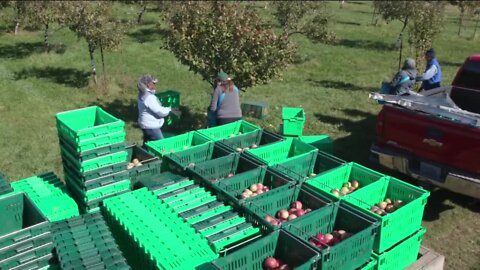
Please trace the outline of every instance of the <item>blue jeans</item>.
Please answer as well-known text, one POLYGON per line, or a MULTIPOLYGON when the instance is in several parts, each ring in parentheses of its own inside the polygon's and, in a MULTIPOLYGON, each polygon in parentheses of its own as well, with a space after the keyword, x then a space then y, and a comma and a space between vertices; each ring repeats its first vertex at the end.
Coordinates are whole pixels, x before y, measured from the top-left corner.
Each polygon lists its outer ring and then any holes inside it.
POLYGON ((142 129, 144 143, 148 141, 150 141, 159 140, 164 138, 160 128, 155 128, 157 129, 142 129))

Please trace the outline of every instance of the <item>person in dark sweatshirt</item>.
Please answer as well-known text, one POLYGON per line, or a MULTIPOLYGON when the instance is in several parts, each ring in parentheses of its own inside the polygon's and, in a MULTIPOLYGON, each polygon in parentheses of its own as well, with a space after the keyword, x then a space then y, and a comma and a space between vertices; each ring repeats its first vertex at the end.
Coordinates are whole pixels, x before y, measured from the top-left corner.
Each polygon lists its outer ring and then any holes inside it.
POLYGON ((233 122, 242 119, 242 113, 240 103, 240 94, 238 89, 233 82, 226 72, 220 71, 217 76, 218 82, 217 86, 214 91, 211 100, 210 109, 212 112, 216 112, 217 118, 217 125, 221 125, 233 122))
POLYGON ((417 75, 417 71, 415 67, 415 60, 411 58, 407 58, 404 62, 402 68, 395 76, 392 80, 390 84, 391 88, 391 94, 396 95, 408 95, 412 91, 415 84, 415 80, 417 75))

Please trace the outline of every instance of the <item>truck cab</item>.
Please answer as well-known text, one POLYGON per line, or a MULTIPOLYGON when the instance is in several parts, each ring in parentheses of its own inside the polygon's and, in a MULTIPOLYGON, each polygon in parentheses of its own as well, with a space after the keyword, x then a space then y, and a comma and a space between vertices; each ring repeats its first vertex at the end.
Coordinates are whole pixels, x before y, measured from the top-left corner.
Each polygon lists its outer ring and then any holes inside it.
POLYGON ((385 167, 401 172, 421 181, 465 195, 480 199, 480 55, 474 55, 467 58, 457 73, 451 86, 439 88, 421 92, 422 96, 418 106, 412 106, 410 102, 386 102, 377 117, 376 136, 375 143, 371 146, 372 159, 385 167), (447 105, 437 102, 444 99, 447 105))

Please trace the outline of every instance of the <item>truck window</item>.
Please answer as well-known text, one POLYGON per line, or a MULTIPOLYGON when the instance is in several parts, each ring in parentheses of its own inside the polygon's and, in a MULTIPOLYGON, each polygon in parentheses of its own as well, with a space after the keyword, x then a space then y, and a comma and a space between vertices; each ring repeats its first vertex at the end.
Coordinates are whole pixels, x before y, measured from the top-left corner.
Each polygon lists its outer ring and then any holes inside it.
POLYGON ((451 92, 451 98, 461 109, 480 114, 480 61, 467 61, 462 67, 459 71, 455 79, 451 92))

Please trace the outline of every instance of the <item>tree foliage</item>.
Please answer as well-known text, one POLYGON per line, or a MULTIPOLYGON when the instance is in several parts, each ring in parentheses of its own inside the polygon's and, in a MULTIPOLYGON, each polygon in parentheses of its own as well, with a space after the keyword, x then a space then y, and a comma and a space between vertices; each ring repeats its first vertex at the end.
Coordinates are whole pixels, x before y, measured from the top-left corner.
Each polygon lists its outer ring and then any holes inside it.
POLYGON ((104 1, 74 1, 72 2, 61 2, 62 8, 64 10, 65 22, 72 31, 76 33, 79 38, 83 38, 87 41, 92 68, 92 74, 96 81, 96 66, 94 58, 94 51, 100 48, 103 65, 104 63, 103 49, 113 49, 117 48, 123 39, 128 26, 115 18, 112 14, 112 3, 104 1))
POLYGON ((437 34, 439 34, 443 26, 445 6, 445 2, 441 1, 418 1, 413 4, 414 8, 413 11, 412 22, 409 26, 409 33, 408 42, 412 45, 415 50, 416 61, 421 63, 422 57, 425 51, 432 46, 433 40, 437 34))
POLYGON ((48 40, 49 34, 49 27, 54 23, 64 24, 66 20, 63 12, 61 3, 58 1, 33 1, 27 2, 26 15, 30 24, 35 24, 40 25, 44 27, 44 41, 47 52, 49 49, 49 44, 48 40))
POLYGON ((403 27, 399 39, 401 39, 403 31, 408 27, 408 41, 413 48, 416 57, 417 63, 421 65, 423 53, 432 46, 434 37, 441 31, 444 19, 445 1, 382 1, 376 0, 374 2, 375 8, 385 21, 389 22, 392 21, 397 20, 403 23, 403 27))
POLYGON ((221 69, 231 75, 239 87, 244 88, 268 82, 271 78, 279 75, 281 71, 291 62, 294 52, 293 46, 285 34, 277 35, 271 30, 266 28, 261 20, 254 11, 247 9, 238 2, 189 2, 175 3, 168 9, 167 18, 170 28, 167 38, 166 47, 184 64, 188 66, 190 70, 202 76, 204 80, 213 84, 213 77, 221 69))
POLYGON ((331 16, 328 12, 325 1, 275 1, 274 4, 275 10, 274 15, 280 25, 286 34, 291 35, 297 33, 303 34, 313 41, 327 43, 332 43, 336 38, 335 33, 331 30, 333 21, 331 16))

